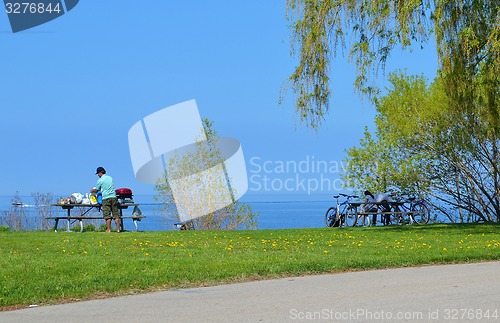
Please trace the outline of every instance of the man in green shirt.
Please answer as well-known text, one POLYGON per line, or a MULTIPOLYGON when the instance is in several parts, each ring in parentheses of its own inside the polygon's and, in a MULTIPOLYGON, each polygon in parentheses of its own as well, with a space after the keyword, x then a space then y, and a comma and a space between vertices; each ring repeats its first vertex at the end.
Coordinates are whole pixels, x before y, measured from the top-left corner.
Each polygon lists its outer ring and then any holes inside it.
POLYGON ((115 191, 113 179, 108 175, 106 175, 106 170, 102 167, 97 167, 96 173, 99 177, 97 182, 96 187, 91 190, 91 193, 96 193, 100 191, 102 195, 102 209, 103 215, 106 221, 106 232, 111 232, 111 214, 112 214, 116 224, 116 232, 120 232, 120 223, 118 205, 117 197, 115 191))

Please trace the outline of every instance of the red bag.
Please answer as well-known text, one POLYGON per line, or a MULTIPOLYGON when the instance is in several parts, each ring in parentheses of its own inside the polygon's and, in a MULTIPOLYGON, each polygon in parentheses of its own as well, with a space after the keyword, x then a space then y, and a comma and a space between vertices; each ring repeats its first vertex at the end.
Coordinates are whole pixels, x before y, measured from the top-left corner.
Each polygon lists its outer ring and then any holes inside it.
POLYGON ((115 192, 117 196, 117 198, 132 198, 132 190, 128 188, 118 188, 120 189, 116 189, 115 192))

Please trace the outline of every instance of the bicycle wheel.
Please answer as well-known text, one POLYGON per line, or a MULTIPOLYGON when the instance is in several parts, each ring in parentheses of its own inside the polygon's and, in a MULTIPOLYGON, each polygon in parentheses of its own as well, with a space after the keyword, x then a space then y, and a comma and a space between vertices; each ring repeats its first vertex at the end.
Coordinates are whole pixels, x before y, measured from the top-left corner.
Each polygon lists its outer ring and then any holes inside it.
POLYGON ((337 223, 336 208, 334 207, 330 207, 327 211, 325 215, 325 226, 328 227, 339 226, 335 224, 337 223))
POLYGON ((415 203, 411 208, 411 217, 413 221, 414 222, 420 225, 427 224, 429 221, 430 215, 430 211, 428 207, 423 203, 415 203))
POLYGON ((350 206, 346 211, 345 222, 345 226, 348 227, 353 227, 357 225, 357 209, 354 207, 350 206))

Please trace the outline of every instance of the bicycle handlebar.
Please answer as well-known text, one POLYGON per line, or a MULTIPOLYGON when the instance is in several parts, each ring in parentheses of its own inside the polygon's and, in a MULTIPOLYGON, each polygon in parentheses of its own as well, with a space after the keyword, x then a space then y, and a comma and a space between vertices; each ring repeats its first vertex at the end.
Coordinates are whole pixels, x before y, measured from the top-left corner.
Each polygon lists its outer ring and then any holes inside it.
POLYGON ((341 196, 348 198, 346 199, 353 198, 357 198, 360 196, 354 195, 349 195, 341 193, 338 194, 340 195, 334 195, 333 198, 337 199, 341 196))

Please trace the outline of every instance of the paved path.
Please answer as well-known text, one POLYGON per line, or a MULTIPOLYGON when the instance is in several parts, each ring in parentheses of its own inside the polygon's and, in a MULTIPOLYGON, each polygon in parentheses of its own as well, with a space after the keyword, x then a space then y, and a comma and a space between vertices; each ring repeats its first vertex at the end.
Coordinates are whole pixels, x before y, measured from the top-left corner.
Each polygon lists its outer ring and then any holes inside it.
POLYGON ((31 322, 35 323, 54 322, 180 322, 310 322, 315 321, 348 322, 500 322, 500 261, 473 264, 432 266, 381 270, 291 278, 170 291, 43 307, 38 307, 8 312, 0 312, 0 322, 31 322))

